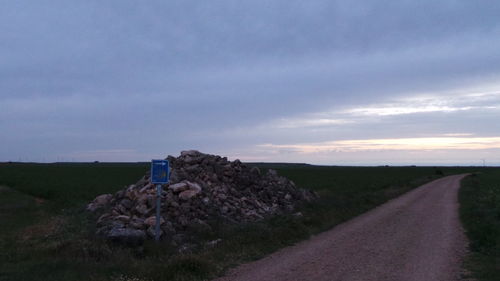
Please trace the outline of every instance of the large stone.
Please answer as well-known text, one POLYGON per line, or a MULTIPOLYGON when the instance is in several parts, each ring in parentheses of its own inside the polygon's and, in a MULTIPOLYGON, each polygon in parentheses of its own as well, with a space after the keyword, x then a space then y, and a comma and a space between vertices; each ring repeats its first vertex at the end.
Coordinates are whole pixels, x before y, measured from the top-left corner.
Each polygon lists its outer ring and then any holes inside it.
POLYGON ((180 183, 169 185, 168 189, 172 190, 175 193, 181 192, 187 190, 189 188, 188 184, 184 182, 180 182, 180 183))
POLYGON ((113 196, 110 194, 103 194, 98 196, 94 199, 94 203, 98 204, 99 205, 104 205, 108 204, 110 200, 111 200, 113 196))
POLYGON ((173 170, 170 173, 170 175, 169 179, 171 183, 175 183, 179 182, 179 177, 177 171, 178 170, 173 170))
POLYGON ((200 193, 200 191, 192 190, 188 190, 184 191, 179 194, 179 198, 183 200, 189 200, 194 197, 200 193))
POLYGON ((111 241, 116 242, 122 243, 133 246, 141 245, 144 241, 146 239, 146 235, 144 231, 142 230, 127 228, 112 228, 109 232, 106 238, 111 241))
POLYGON ((124 222, 128 222, 130 219, 130 217, 125 215, 119 215, 121 216, 117 216, 116 219, 121 221, 124 222))
POLYGON ((188 181, 187 183, 190 190, 193 190, 197 192, 197 193, 201 192, 202 189, 200 185, 196 183, 190 182, 188 181))
POLYGON ((108 205, 113 197, 111 194, 103 194, 98 196, 97 196, 91 203, 87 205, 87 210, 93 212, 99 209, 104 208, 108 205))

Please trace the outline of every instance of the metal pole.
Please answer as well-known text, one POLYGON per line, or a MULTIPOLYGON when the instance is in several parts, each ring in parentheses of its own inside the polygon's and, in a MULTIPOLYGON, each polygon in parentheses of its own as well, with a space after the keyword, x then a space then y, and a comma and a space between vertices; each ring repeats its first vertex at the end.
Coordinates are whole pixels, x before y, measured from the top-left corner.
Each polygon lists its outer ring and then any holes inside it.
POLYGON ((162 188, 161 184, 157 184, 157 191, 156 210, 156 221, 155 236, 155 240, 158 241, 159 241, 160 237, 160 224, 161 216, 160 218, 161 200, 161 194, 162 188))

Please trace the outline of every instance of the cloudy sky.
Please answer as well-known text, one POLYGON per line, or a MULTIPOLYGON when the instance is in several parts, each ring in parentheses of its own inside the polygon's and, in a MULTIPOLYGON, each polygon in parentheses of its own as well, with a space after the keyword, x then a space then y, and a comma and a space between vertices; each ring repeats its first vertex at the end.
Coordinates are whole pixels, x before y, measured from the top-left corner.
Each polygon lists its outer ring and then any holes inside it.
POLYGON ((500 164, 500 1, 424 1, 296 1, 292 0, 212 1, 46 0, 0 1, 0 161, 143 161, 178 154, 181 150, 194 149, 248 161, 278 161, 341 165, 465 165, 500 164))

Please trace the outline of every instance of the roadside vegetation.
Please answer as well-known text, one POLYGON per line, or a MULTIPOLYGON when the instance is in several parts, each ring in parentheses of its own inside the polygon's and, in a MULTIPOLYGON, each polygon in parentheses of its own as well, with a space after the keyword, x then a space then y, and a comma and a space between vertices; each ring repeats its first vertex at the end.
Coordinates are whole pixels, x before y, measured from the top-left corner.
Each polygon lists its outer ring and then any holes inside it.
POLYGON ((336 167, 284 164, 254 164, 262 169, 275 168, 279 174, 290 178, 300 187, 313 189, 321 196, 319 200, 300 209, 301 215, 290 215, 274 217, 257 223, 234 225, 222 225, 211 233, 200 234, 200 240, 211 241, 221 239, 217 245, 203 248, 190 253, 179 254, 165 244, 158 245, 149 241, 139 248, 127 248, 107 243, 93 236, 95 219, 85 209, 85 205, 99 194, 116 192, 128 184, 136 182, 149 168, 149 163, 34 164, 0 163, 0 185, 9 187, 0 187, 0 280, 114 280, 203 280, 219 275, 229 267, 259 258, 278 249, 295 243, 364 212, 419 185, 444 175, 468 172, 468 168, 400 167, 336 167))
POLYGON ((500 168, 488 168, 479 173, 474 174, 463 181, 459 195, 460 205, 460 214, 468 237, 470 241, 470 253, 469 258, 466 263, 466 267, 471 271, 473 277, 477 280, 482 281, 487 281, 500 280, 500 168))

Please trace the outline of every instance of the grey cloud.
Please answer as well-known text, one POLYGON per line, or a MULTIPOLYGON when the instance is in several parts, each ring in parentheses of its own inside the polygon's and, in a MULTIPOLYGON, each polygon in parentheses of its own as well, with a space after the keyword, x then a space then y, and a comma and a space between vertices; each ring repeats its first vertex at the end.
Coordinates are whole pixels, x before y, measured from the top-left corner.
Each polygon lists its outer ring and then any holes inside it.
MULTIPOLYGON (((495 3, 464 1, 307 1, 253 1, 249 2, 219 1, 151 1, 147 3, 122 1, 44 1, 4 2, 0 15, 0 129, 11 132, 3 140, 16 149, 0 151, 0 160, 18 152, 20 141, 48 143, 38 149, 48 151, 103 150, 118 145, 120 149, 135 149, 147 152, 198 145, 207 149, 224 149, 231 138, 250 144, 282 139, 303 140, 298 131, 261 132, 247 130, 276 119, 376 102, 415 93, 436 91, 494 80, 500 74, 499 5, 495 3), (216 136, 225 131, 241 134, 224 139, 216 136)), ((341 137, 369 131, 371 127, 351 125, 330 132, 310 131, 309 138, 341 137)), ((391 119, 386 119, 385 130, 391 130, 391 119)), ((485 122, 491 122, 494 115, 484 117, 485 122)))

